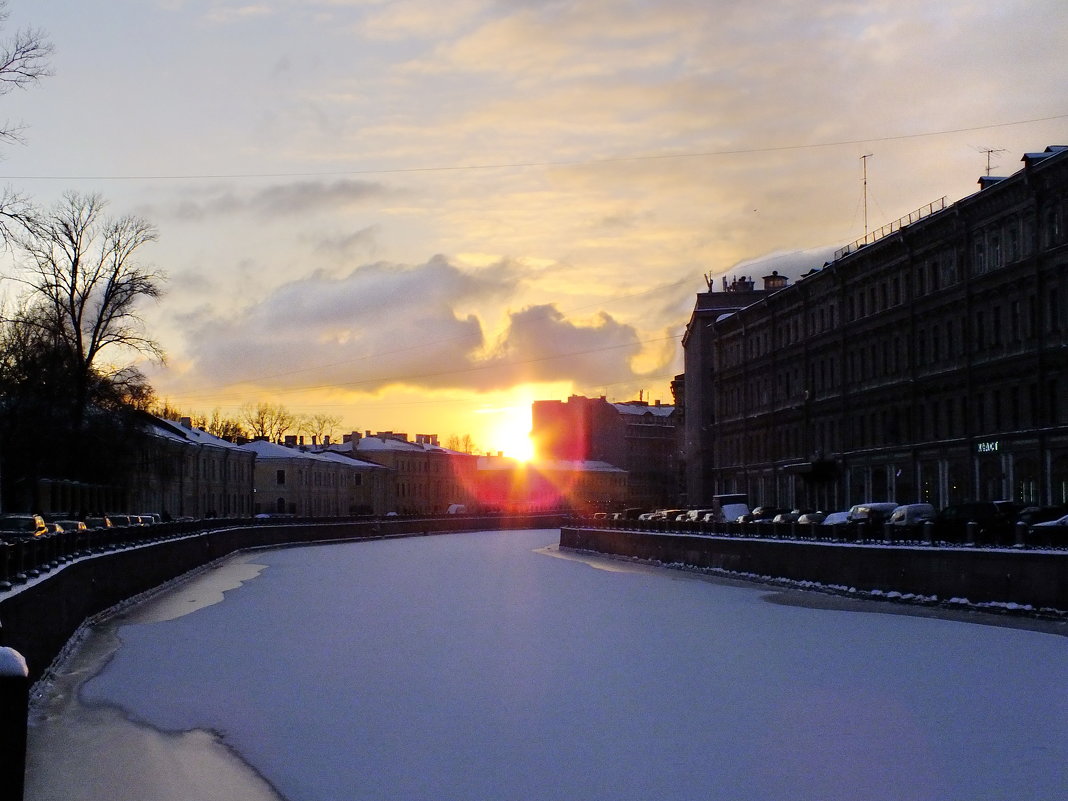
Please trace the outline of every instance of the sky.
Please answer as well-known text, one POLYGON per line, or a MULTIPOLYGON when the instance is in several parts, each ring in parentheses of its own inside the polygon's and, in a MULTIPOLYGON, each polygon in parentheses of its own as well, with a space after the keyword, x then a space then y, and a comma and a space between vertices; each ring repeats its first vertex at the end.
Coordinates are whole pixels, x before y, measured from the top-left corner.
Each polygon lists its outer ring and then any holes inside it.
POLYGON ((1068 642, 1052 621, 1047 632, 1013 628, 1013 617, 976 614, 949 619, 913 616, 908 607, 760 586, 558 550, 557 530, 457 534, 249 552, 105 621, 52 673, 59 683, 40 693, 29 734, 26 799, 228 799, 464 801, 479 799, 786 801, 1001 801, 1063 798, 1068 752, 1068 642))
POLYGON ((867 165, 867 216, 872 230, 944 196, 949 203, 975 192, 991 151, 992 175, 1016 172, 1021 154, 1068 142, 1068 5, 1061 0, 872 0, 866 3, 702 0, 455 0, 279 0, 254 4, 200 0, 110 0, 105 5, 58 0, 9 0, 5 37, 26 26, 44 29, 54 46, 53 75, 34 87, 0 96, 0 118, 25 125, 24 144, 0 148, 0 180, 47 207, 67 191, 102 194, 114 215, 139 214, 159 229, 143 260, 166 273, 165 296, 141 310, 149 331, 167 351, 166 365, 142 364, 159 396, 187 411, 235 413, 244 402, 277 402, 296 412, 336 414, 342 431, 385 430, 471 436, 483 450, 508 450, 529 426, 531 401, 581 395, 671 401, 669 381, 682 370, 681 334, 706 277, 802 273, 865 233, 862 161, 867 165))

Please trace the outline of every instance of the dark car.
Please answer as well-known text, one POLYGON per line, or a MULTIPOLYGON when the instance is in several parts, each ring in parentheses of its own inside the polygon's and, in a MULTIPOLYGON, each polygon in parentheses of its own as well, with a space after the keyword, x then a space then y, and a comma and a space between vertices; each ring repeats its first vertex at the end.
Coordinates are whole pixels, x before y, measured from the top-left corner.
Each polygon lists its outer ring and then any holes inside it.
POLYGON ((0 537, 12 539, 37 537, 48 533, 47 525, 40 515, 32 514, 0 514, 0 537))
POLYGON ((967 502, 946 507, 939 512, 934 521, 934 534, 937 539, 949 542, 961 543, 973 541, 969 534, 969 523, 974 523, 974 542, 979 543, 991 543, 1005 540, 1011 535, 1014 520, 1007 515, 994 502, 967 502))

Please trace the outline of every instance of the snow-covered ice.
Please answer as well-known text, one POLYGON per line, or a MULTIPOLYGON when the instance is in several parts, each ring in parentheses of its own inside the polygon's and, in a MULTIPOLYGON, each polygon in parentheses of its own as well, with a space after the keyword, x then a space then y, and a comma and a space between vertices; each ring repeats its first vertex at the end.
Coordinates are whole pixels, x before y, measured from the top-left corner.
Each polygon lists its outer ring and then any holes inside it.
MULTIPOLYGON (((217 754, 235 753, 281 796, 292 801, 393 801, 707 799, 762 801, 1052 799, 1068 788, 1068 638, 1054 633, 874 611, 890 605, 851 601, 836 609, 796 605, 768 588, 592 557, 553 558, 556 531, 490 532, 264 551, 241 557, 243 574, 214 605, 220 593, 176 588, 168 608, 191 614, 144 614, 119 620, 119 646, 101 672, 80 684, 80 703, 94 713, 126 714, 112 723, 178 739, 215 734, 217 754)), ((72 726, 76 711, 42 715, 32 734, 27 798, 95 799, 73 782, 60 793, 38 773, 48 726, 72 726)), ((142 769, 139 756, 108 747, 103 753, 121 771, 142 769)), ((262 787, 242 797, 267 798, 262 787)))

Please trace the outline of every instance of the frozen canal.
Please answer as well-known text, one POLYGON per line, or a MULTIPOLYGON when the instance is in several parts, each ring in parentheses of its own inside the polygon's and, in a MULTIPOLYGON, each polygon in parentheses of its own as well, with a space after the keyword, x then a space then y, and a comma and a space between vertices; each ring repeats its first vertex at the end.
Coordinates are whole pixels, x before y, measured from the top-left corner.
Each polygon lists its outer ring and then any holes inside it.
POLYGON ((27 781, 28 801, 129 798, 156 800, 423 801, 664 800, 828 801, 1063 798, 1068 782, 1068 638, 1057 632, 872 611, 897 609, 726 581, 556 552, 557 531, 475 533, 248 553, 102 625, 67 664, 34 716, 27 781))

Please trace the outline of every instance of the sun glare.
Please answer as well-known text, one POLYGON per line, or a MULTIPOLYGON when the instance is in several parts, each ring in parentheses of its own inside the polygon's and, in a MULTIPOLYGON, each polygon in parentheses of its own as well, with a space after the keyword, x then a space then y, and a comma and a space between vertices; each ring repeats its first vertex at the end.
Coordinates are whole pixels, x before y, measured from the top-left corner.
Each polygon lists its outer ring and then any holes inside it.
POLYGON ((504 455, 522 461, 530 461, 534 455, 533 444, 529 436, 531 424, 529 406, 504 409, 492 429, 486 448, 493 453, 500 452, 504 455))

